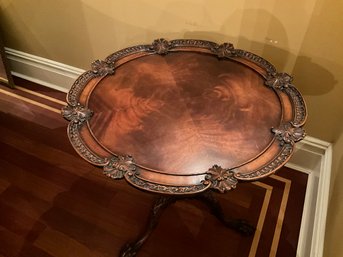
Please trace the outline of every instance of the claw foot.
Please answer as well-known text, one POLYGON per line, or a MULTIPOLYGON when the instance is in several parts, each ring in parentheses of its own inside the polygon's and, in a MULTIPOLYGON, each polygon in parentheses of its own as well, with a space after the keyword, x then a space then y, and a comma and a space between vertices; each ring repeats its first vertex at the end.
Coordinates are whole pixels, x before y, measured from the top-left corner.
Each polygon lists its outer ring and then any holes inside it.
POLYGON ((135 257, 137 253, 138 249, 137 250, 134 244, 127 244, 121 249, 120 254, 119 256, 122 257, 135 257))
POLYGON ((256 229, 245 220, 237 219, 239 220, 235 220, 227 222, 227 226, 233 229, 239 233, 244 236, 249 236, 253 235, 256 229))

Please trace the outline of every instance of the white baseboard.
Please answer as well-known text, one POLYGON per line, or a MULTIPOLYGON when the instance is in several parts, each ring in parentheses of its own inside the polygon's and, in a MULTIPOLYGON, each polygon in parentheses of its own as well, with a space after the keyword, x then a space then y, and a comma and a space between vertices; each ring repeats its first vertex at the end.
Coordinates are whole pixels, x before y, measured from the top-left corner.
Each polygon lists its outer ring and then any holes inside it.
POLYGON ((61 63, 57 62, 44 58, 40 57, 16 50, 9 48, 5 48, 5 51, 9 60, 11 69, 11 73, 15 76, 61 91, 66 92, 70 89, 71 86, 78 76, 82 74, 84 70, 77 68, 61 63))
MULTIPOLYGON (((286 166, 309 174, 301 227, 297 253, 297 257, 323 257, 323 251, 325 228, 329 193, 331 169, 332 148, 331 144, 309 136, 307 136, 304 140, 297 144, 296 150, 291 160, 286 166)), ((12 70, 12 74, 30 81, 65 92, 67 92, 77 77, 82 74, 84 70, 47 59, 19 51, 9 48, 5 48, 12 70)))
POLYGON ((332 160, 332 146, 330 143, 308 136, 304 140, 297 144, 296 150, 293 156, 286 166, 309 174, 304 206, 300 232, 297 251, 297 257, 323 257, 323 252, 326 220, 328 204, 331 172, 332 160))

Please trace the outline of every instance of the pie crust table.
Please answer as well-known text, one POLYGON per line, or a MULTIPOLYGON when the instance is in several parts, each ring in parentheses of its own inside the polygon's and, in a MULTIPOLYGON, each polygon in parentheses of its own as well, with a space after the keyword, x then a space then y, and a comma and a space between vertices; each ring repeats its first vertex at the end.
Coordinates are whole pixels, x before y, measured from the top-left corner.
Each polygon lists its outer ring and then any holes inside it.
POLYGON ((294 144, 304 138, 305 134, 303 128, 307 115, 306 107, 302 96, 292 83, 292 76, 277 72, 274 66, 264 59, 250 52, 235 48, 229 43, 219 44, 202 40, 173 40, 157 39, 151 44, 134 46, 113 53, 104 60, 95 61, 92 65, 92 69, 82 74, 74 83, 67 96, 68 105, 62 109, 62 116, 70 121, 67 131, 71 143, 79 155, 92 164, 102 167, 105 175, 113 179, 124 179, 133 187, 158 194, 146 230, 133 242, 123 247, 121 256, 134 256, 157 224, 161 211, 177 200, 188 197, 199 199, 211 207, 212 212, 227 226, 247 235, 254 233, 254 228, 242 220, 237 220, 224 215, 212 192, 217 191, 223 193, 236 187, 239 182, 257 180, 272 174, 289 160, 294 150, 294 144))

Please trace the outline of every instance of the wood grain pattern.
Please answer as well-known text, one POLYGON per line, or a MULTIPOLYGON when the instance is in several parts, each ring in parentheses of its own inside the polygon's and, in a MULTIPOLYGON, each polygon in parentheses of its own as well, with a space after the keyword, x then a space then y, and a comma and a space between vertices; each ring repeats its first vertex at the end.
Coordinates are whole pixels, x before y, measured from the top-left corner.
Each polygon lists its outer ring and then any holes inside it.
POLYGON ((224 192, 236 187, 237 182, 260 179, 271 175, 288 162, 294 150, 294 144, 304 138, 306 134, 303 128, 307 115, 305 103, 300 93, 292 83, 293 79, 288 73, 277 72, 274 66, 261 57, 241 49, 235 49, 231 43, 218 44, 209 41, 189 39, 174 40, 168 41, 162 38, 156 40, 150 45, 139 45, 120 50, 110 55, 104 60, 98 60, 92 63, 91 69, 76 79, 67 95, 67 104, 62 111, 62 116, 70 122, 68 126, 68 136, 73 147, 80 156, 92 164, 102 167, 105 175, 113 179, 125 179, 131 184, 143 190, 164 194, 192 194, 202 192, 211 188, 224 192))
POLYGON ((171 53, 165 56, 152 55, 133 60, 119 67, 116 71, 115 75, 106 77, 95 88, 88 101, 89 108, 94 111, 94 116, 90 121, 90 127, 100 144, 114 153, 121 154, 132 154, 139 164, 152 169, 175 174, 190 174, 203 173, 214 164, 232 168, 240 165, 254 158, 268 146, 273 138, 270 128, 279 126, 281 119, 281 109, 280 102, 276 94, 265 86, 262 77, 257 73, 243 65, 233 61, 225 60, 220 61, 214 56, 196 53, 171 53))

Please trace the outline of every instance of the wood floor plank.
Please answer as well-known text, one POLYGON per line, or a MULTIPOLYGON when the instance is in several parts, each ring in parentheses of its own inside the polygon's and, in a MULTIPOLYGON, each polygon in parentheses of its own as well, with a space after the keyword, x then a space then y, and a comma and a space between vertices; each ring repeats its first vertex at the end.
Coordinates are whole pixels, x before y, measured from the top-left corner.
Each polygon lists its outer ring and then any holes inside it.
MULTIPOLYGON (((37 220, 30 217, 25 214, 25 210, 19 210, 8 205, 0 202, 0 209, 2 210, 0 213, 0 225, 10 231, 18 235, 19 236, 26 237, 34 226, 37 220)), ((40 227, 45 227, 42 223, 40 227)))
POLYGON ((115 236, 98 227, 94 221, 92 223, 82 219, 79 217, 72 214, 68 211, 57 207, 53 207, 47 212, 42 216, 42 220, 52 229, 64 235, 64 236, 72 239, 80 244, 87 246, 91 251, 100 252, 103 254, 99 256, 102 256, 108 254, 114 255, 118 248, 112 246, 117 246, 123 244, 125 241, 120 237, 115 236))
POLYGON ((46 201, 31 194, 12 184, 9 188, 0 195, 0 202, 5 204, 10 207, 23 212, 29 217, 33 219, 38 220, 43 213, 48 210, 51 206, 51 202, 46 201))
POLYGON ((13 232, 5 228, 0 225, 0 243, 1 241, 0 253, 6 257, 18 256, 18 253, 19 255, 21 249, 25 243, 25 238, 19 236, 13 232))
POLYGON ((64 152, 68 152, 72 154, 76 154, 70 143, 66 134, 66 130, 67 122, 62 119, 59 114, 49 115, 49 117, 54 119, 59 125, 53 128, 53 129, 48 127, 45 125, 37 124, 34 120, 28 121, 19 117, 1 112, 0 113, 0 125, 8 130, 26 137, 43 144, 47 144, 51 146, 64 152))
POLYGON ((18 255, 18 257, 53 257, 53 255, 51 255, 44 251, 44 250, 37 247, 31 244, 25 244, 21 249, 18 255))
POLYGON ((1 226, 0 227, 0 240, 1 244, 0 251, 0 256, 7 257, 12 257, 16 256, 21 257, 53 257, 54 255, 49 254, 43 250, 31 244, 26 242, 25 238, 21 237, 6 229, 1 226))
POLYGON ((26 103, 17 99, 14 99, 10 96, 4 95, 0 93, 0 110, 4 113, 19 117, 21 119, 25 120, 29 122, 34 120, 38 124, 46 127, 52 129, 58 128, 60 126, 62 118, 58 115, 58 109, 56 109, 54 115, 51 115, 51 111, 46 110, 40 106, 36 106, 30 103, 26 103), (15 105, 12 104, 15 103, 15 105))
POLYGON ((92 257, 105 256, 97 252, 89 250, 86 245, 82 244, 71 238, 66 236, 66 235, 55 230, 50 229, 46 229, 40 236, 36 241, 34 245, 40 248, 56 257, 68 257, 77 256, 88 257, 92 257))
POLYGON ((1 179, 0 180, 0 194, 2 194, 10 185, 10 184, 7 180, 1 179))
POLYGON ((25 170, 36 176, 46 180, 59 186, 64 188, 68 188, 72 185, 73 181, 78 180, 79 176, 69 171, 57 166, 50 163, 35 156, 33 156, 27 152, 19 152, 18 149, 12 147, 7 145, 0 142, 0 153, 5 160, 17 167, 25 170), (20 153, 20 158, 18 158, 18 153, 20 153), (27 164, 30 163, 30 165, 27 164))
POLYGON ((0 166, 2 170, 0 173, 0 178, 9 181, 13 185, 17 186, 27 193, 35 196, 51 203, 55 197, 60 193, 65 191, 66 189, 49 182, 49 181, 38 177, 27 172, 25 170, 18 167, 5 161, 0 159, 0 166))
POLYGON ((63 101, 67 100, 66 99, 66 93, 52 89, 48 87, 42 86, 30 81, 25 80, 15 76, 13 77, 15 85, 18 85, 34 91, 54 98, 63 101))
MULTIPOLYGON (((48 144, 38 142, 32 139, 23 136, 10 130, 0 126, 0 142, 8 145, 14 148, 19 152, 23 152, 46 162, 59 168, 65 169, 77 175, 86 173, 91 171, 95 168, 91 164, 84 162, 82 159, 78 158, 74 155, 67 153, 48 145, 48 144)), ((0 151, 4 152, 4 148, 0 148, 0 151)))

